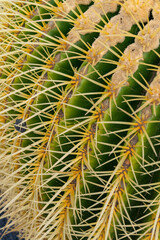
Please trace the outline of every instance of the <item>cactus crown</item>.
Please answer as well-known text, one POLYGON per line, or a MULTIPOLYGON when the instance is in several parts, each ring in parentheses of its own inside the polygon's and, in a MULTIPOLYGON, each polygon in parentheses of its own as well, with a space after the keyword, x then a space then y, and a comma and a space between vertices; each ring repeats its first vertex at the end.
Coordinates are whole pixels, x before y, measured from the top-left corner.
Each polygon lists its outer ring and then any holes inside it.
POLYGON ((3 230, 3 236, 11 231, 18 231, 20 239, 31 240, 70 240, 74 239, 93 240, 129 239, 144 240, 160 239, 159 231, 160 227, 159 147, 160 127, 160 47, 159 43, 160 35, 160 5, 159 0, 50 0, 1 0, 0 10, 0 138, 1 208, 0 212, 9 220, 3 230))

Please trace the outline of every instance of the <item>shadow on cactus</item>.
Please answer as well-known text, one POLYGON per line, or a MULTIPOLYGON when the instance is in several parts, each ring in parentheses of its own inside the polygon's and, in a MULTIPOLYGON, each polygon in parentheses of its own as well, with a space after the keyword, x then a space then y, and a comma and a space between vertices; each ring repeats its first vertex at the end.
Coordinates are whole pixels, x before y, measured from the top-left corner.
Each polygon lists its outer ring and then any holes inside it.
POLYGON ((84 0, 50 0, 20 0, 2 0, 0 4, 0 44, 0 150, 1 154, 0 167, 1 184, 0 213, 4 212, 3 217, 7 217, 8 221, 3 229, 4 235, 11 231, 18 231, 20 239, 49 240, 61 239, 66 240, 119 240, 123 239, 136 240, 160 240, 160 189, 159 185, 160 177, 159 145, 160 141, 160 104, 160 4, 158 0, 84 0))

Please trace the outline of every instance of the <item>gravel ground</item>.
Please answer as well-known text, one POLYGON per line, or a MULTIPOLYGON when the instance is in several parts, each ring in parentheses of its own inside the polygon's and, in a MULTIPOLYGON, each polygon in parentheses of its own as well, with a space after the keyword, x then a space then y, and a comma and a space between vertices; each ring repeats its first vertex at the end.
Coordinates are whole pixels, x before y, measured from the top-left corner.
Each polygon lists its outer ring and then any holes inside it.
MULTIPOLYGON (((0 230, 0 240, 19 240, 18 236, 18 232, 14 232, 7 234, 2 237, 3 233, 3 232, 4 231, 0 230)), ((7 221, 7 219, 5 218, 1 219, 0 220, 0 229, 5 226, 7 221)), ((2 216, 4 215, 0 215, 0 217, 2 216)))
MULTIPOLYGON (((10 233, 2 237, 3 233, 3 231, 0 231, 0 240, 19 240, 18 236, 18 232, 16 232, 10 233)), ((0 222, 0 230, 4 225, 5 227, 5 225, 7 221, 7 219, 1 219, 0 222)))

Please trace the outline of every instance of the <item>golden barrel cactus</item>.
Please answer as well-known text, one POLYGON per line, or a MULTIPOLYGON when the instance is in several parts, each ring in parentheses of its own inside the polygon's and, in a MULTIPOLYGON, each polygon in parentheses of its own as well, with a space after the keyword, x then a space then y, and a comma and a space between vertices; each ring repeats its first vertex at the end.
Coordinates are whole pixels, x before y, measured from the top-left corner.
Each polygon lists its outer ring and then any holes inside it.
POLYGON ((2 239, 8 232, 19 231, 19 239, 32 240, 118 240, 124 239, 134 240, 160 240, 160 163, 159 159, 160 127, 160 14, 160 0, 16 0, 0 0, 0 169, 1 189, 0 207, 1 218, 6 217, 8 222, 3 229, 2 239))

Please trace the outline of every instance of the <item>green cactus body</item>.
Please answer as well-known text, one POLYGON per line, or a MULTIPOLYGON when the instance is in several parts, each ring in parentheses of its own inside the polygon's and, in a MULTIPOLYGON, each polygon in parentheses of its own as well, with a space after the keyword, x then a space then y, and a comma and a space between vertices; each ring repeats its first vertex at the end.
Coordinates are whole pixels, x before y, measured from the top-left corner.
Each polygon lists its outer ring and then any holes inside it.
MULTIPOLYGON (((157 100, 154 98, 156 89, 158 85, 159 77, 158 75, 153 81, 150 87, 150 95, 148 88, 146 99, 148 102, 152 102, 153 105, 146 106, 146 100, 144 103, 145 107, 138 115, 134 114, 130 129, 125 138, 121 139, 126 143, 122 147, 119 158, 117 166, 114 170, 114 174, 111 176, 107 182, 105 192, 108 194, 105 197, 106 201, 101 211, 97 225, 93 231, 89 239, 92 239, 93 233, 100 234, 100 230, 99 230, 106 220, 106 225, 111 224, 108 228, 108 230, 113 239, 116 237, 115 232, 115 225, 121 223, 118 220, 126 223, 127 226, 129 222, 133 229, 128 237, 130 239, 138 239, 138 235, 134 230, 138 225, 134 224, 133 219, 137 221, 139 217, 143 218, 144 210, 142 206, 139 210, 138 206, 141 204, 141 201, 148 200, 147 198, 151 199, 149 192, 152 190, 149 188, 144 189, 141 187, 147 185, 149 181, 152 181, 152 184, 157 181, 158 170, 156 170, 156 174, 151 172, 154 172, 155 168, 152 164, 152 159, 158 159, 157 154, 158 149, 157 145, 154 145, 155 141, 152 137, 159 134, 159 119, 158 110, 159 106, 156 105, 157 100), (114 225, 112 225, 108 218, 111 218, 111 212, 113 208, 112 216, 114 225), (114 188, 115 195, 110 194, 114 188), (141 175, 148 175, 147 179, 146 177, 142 178, 141 175), (132 210, 132 204, 134 204, 134 208, 132 210), (154 115, 154 106, 156 111, 154 115), (137 209, 135 208, 137 203, 137 209), (128 207, 131 210, 127 210, 128 207), (99 226, 100 221, 101 225, 99 226)), ((121 233, 116 233, 120 235, 119 236, 127 233, 127 227, 124 226, 123 227, 119 226, 118 231, 121 231, 121 233)))
POLYGON ((117 240, 121 239, 140 240, 160 240, 160 221, 159 154, 160 118, 160 44, 160 5, 159 0, 127 0, 123 1, 107 0, 50 0, 32 0, 26 1, 10 0, 1 0, 0 5, 0 107, 0 142, 1 210, 8 219, 2 237, 12 229, 19 232, 19 237, 28 240, 117 240))

